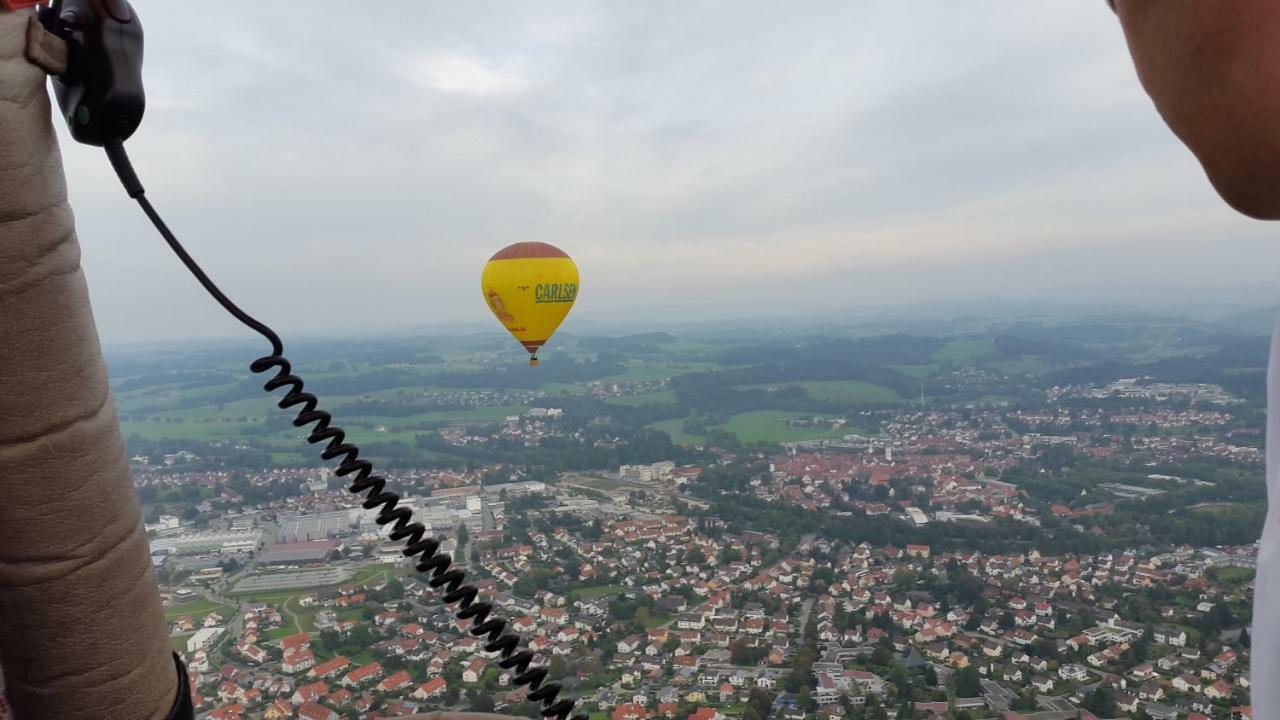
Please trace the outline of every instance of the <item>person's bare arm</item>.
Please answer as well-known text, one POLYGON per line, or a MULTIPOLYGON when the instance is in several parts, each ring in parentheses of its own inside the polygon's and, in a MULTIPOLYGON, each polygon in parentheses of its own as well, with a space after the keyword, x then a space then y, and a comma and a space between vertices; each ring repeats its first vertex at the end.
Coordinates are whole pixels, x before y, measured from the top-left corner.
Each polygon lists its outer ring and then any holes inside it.
POLYGON ((1280 4, 1272 0, 1116 0, 1115 5, 1141 82, 1170 128, 1196 155, 1218 193, 1236 210, 1259 219, 1280 219, 1280 4))

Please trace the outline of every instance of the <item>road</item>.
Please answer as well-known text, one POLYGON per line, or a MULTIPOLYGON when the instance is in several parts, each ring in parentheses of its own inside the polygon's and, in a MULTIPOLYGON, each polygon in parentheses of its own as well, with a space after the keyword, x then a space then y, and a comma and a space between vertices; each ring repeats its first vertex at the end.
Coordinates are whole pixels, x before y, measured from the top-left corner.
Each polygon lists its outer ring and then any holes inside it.
POLYGON ((233 607, 232 617, 226 624, 228 636, 236 639, 242 635, 243 627, 243 616, 246 608, 240 600, 230 598, 220 595, 216 589, 210 588, 203 591, 203 596, 210 601, 233 607))
MULTIPOLYGON (((807 626, 810 614, 815 601, 815 597, 811 596, 804 601, 801 612, 798 630, 802 639, 804 631, 807 626)), ((800 539, 800 545, 811 543, 816 539, 817 535, 813 533, 803 535, 800 539)))
POLYGON ((814 597, 809 597, 804 600, 800 615, 798 629, 803 639, 803 634, 806 627, 815 601, 814 597))

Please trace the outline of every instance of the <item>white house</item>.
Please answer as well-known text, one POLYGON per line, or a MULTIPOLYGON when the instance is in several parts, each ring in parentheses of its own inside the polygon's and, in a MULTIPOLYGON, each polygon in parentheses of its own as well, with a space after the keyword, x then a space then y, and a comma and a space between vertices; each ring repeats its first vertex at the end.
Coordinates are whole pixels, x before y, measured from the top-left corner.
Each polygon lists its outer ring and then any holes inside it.
POLYGON ((1089 674, 1086 668, 1078 664, 1065 664, 1060 667, 1058 671, 1060 677, 1064 679, 1077 682, 1088 679, 1089 674))
POLYGON ((212 646, 225 632, 225 628, 221 627, 206 627, 199 630, 187 639, 187 652, 194 653, 199 650, 206 650, 212 646))

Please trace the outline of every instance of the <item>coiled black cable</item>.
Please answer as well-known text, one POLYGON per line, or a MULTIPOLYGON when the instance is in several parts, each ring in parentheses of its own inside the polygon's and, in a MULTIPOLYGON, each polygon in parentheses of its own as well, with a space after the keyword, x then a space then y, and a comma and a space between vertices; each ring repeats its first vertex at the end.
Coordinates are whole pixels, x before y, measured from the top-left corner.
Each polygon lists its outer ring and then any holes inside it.
MULTIPOLYGON (((547 681, 548 668, 534 663, 535 653, 521 647, 520 635, 507 632, 507 620, 493 615, 493 603, 478 599, 478 588, 465 582, 466 571, 452 567, 453 560, 447 553, 439 553, 440 541, 426 536, 426 527, 412 520, 412 509, 398 505, 401 497, 386 489, 386 479, 373 473, 373 463, 360 458, 360 448, 346 441, 343 429, 333 424, 331 414, 319 408, 317 396, 304 390, 303 380, 292 373, 291 363, 283 356, 283 343, 272 329, 237 306, 214 283, 179 242, 150 203, 120 140, 106 143, 107 156, 130 197, 135 199, 167 244, 211 296, 236 319, 265 338, 271 344, 271 354, 254 360, 249 367, 253 373, 276 372, 262 387, 268 392, 289 388, 277 406, 287 410, 301 405, 292 422, 295 427, 314 426, 306 439, 311 444, 326 443, 320 455, 326 461, 341 459, 334 473, 340 477, 354 476, 348 491, 357 494, 366 493, 362 506, 366 509, 381 508, 375 519, 379 526, 393 525, 389 536, 392 541, 404 541, 403 555, 416 558, 416 571, 429 574, 428 585, 443 592, 442 603, 458 607, 451 611, 458 620, 471 620, 470 635, 488 638, 483 650, 500 654, 499 667, 517 671, 513 684, 528 687, 527 699, 541 704, 542 717, 568 720, 577 700, 560 698, 561 684, 547 681)), ((577 714, 571 720, 589 720, 585 714, 577 714)))

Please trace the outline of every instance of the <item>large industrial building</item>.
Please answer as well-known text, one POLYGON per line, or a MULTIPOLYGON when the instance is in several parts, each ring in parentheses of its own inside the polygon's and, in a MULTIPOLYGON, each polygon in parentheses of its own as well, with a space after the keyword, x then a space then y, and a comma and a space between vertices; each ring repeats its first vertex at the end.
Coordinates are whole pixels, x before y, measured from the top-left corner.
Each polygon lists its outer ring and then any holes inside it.
POLYGON ((354 532, 364 517, 370 513, 360 508, 352 508, 342 510, 304 515, 296 513, 282 513, 277 518, 277 538, 280 542, 293 543, 323 540, 348 535, 354 532))
POLYGON ((326 540, 320 541, 293 543, 280 543, 273 545, 261 554, 258 562, 263 565, 288 565, 321 562, 327 559, 332 551, 338 547, 338 543, 333 541, 326 540))
POLYGON ((249 552, 255 551, 262 539, 262 532, 258 529, 215 531, 188 533, 156 538, 150 541, 152 555, 159 554, 188 555, 217 552, 226 553, 249 552))

